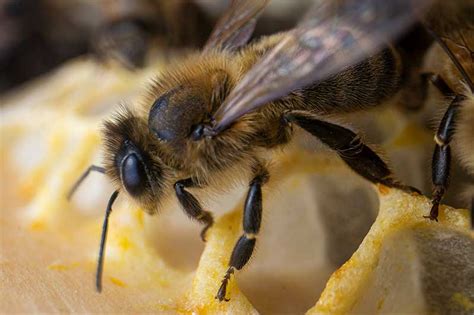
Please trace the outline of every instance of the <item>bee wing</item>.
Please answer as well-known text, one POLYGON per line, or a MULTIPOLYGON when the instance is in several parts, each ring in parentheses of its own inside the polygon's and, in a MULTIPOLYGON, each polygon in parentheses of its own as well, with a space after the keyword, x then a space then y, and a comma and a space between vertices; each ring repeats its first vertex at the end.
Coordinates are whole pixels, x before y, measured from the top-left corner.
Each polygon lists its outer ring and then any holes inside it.
POLYGON ((474 29, 474 2, 462 0, 452 0, 448 1, 438 1, 434 3, 423 17, 423 22, 427 27, 435 32, 440 36, 452 35, 459 30, 470 30, 474 29))
POLYGON ((465 35, 474 33, 474 3, 471 1, 466 2, 459 0, 453 0, 445 2, 436 2, 430 9, 424 17, 423 21, 427 29, 452 61, 471 91, 474 91, 474 78, 470 78, 470 74, 459 60, 461 59, 468 60, 474 58, 474 41, 470 35, 465 35), (456 47, 458 48, 456 54, 451 50, 456 47))
POLYGON ((204 47, 204 52, 214 48, 218 48, 228 50, 233 50, 247 43, 253 33, 258 16, 263 10, 268 2, 268 0, 233 0, 231 4, 227 10, 217 23, 207 42, 204 47))
POLYGON ((286 37, 260 60, 243 78, 232 91, 215 114, 215 123, 213 128, 215 132, 222 130, 243 115, 273 100, 283 97, 294 90, 325 79, 333 75, 373 54, 407 27, 418 17, 418 13, 428 5, 431 0, 398 0, 394 1, 378 0, 339 0, 331 1, 321 0, 316 2, 298 27, 287 33, 286 37))

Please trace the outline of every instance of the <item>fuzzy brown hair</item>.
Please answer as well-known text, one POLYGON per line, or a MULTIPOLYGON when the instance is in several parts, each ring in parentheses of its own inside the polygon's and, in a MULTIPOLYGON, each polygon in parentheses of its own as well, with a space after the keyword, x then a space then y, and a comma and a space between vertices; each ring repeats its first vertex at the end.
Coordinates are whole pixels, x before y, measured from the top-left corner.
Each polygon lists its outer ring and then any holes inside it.
MULTIPOLYGON (((221 133, 218 137, 196 141, 189 138, 184 139, 184 149, 173 143, 160 142, 160 146, 163 151, 165 163, 180 170, 202 182, 208 182, 209 175, 215 172, 222 171, 244 160, 251 160, 255 158, 253 150, 255 146, 254 139, 258 135, 260 127, 258 123, 258 118, 256 114, 247 116, 237 122, 230 128, 221 133)), ((147 115, 150 111, 150 107, 156 99, 179 86, 194 87, 199 98, 204 99, 208 102, 207 107, 210 114, 217 109, 242 75, 245 70, 238 55, 224 52, 215 52, 205 56, 198 54, 190 56, 183 61, 169 67, 169 71, 165 72, 155 79, 141 108, 147 115)))

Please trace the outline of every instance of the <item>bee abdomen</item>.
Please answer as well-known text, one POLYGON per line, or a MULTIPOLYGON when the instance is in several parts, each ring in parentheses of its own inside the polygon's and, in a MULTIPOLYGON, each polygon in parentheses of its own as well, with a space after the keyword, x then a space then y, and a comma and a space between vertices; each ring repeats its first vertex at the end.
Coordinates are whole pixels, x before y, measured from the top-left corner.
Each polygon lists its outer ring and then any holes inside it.
POLYGON ((399 56, 393 49, 387 48, 381 52, 355 65, 350 67, 326 80, 303 90, 304 102, 304 110, 310 110, 325 114, 354 111, 376 106, 382 103, 393 95, 400 89, 402 70, 399 56))

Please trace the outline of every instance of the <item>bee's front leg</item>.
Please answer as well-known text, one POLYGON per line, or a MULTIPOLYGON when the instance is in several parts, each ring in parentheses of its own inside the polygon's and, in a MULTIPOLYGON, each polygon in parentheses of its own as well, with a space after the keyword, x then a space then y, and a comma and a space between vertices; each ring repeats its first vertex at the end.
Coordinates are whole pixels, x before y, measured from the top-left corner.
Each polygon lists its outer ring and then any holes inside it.
POLYGON ((257 234, 259 233, 262 216, 262 186, 268 181, 269 177, 268 170, 259 164, 254 169, 254 177, 250 183, 244 207, 243 222, 243 230, 244 232, 235 245, 229 262, 229 267, 225 275, 221 285, 215 298, 221 301, 230 301, 226 298, 227 286, 231 276, 234 273, 235 269, 239 270, 243 268, 249 260, 253 252, 255 246, 257 234))
POLYGON ((203 241, 205 241, 205 235, 207 231, 213 224, 213 218, 211 213, 202 209, 202 207, 199 202, 192 194, 184 189, 187 188, 198 187, 191 177, 187 179, 177 181, 174 185, 176 195, 181 206, 185 213, 192 219, 194 219, 205 225, 203 229, 200 234, 203 241))

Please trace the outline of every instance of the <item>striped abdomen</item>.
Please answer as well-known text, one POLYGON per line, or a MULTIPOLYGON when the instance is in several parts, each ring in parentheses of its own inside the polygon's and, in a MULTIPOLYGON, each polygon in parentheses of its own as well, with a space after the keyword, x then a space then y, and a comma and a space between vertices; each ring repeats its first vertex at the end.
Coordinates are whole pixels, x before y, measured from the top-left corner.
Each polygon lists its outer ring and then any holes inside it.
POLYGON ((303 90, 304 104, 302 110, 309 110, 320 114, 331 113, 348 112, 376 106, 392 96, 399 90, 401 83, 402 68, 398 54, 392 48, 387 48, 381 52, 355 65, 350 67, 326 80, 303 90))

